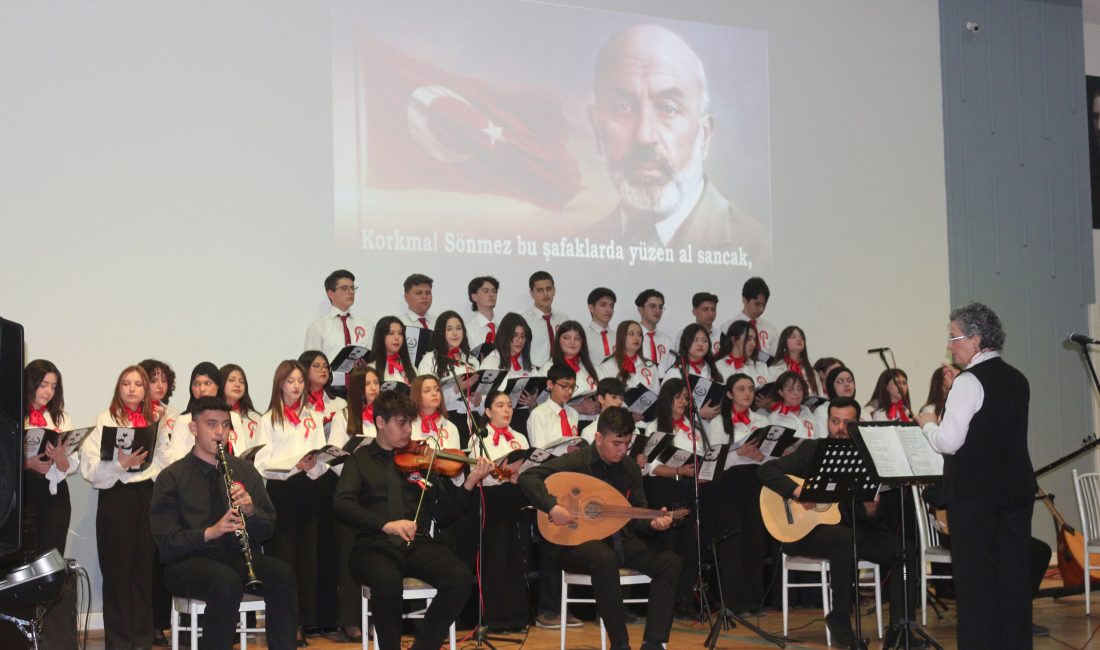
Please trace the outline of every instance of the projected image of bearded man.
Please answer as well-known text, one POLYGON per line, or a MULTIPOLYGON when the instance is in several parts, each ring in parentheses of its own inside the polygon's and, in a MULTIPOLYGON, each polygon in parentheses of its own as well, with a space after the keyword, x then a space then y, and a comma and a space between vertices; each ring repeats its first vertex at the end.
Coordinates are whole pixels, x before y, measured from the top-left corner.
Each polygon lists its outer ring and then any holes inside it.
POLYGON ((714 130, 714 117, 707 112, 708 94, 706 74, 701 60, 680 36, 662 27, 638 24, 614 35, 602 48, 597 58, 594 81, 594 102, 588 109, 599 152, 606 159, 609 175, 620 196, 619 206, 597 227, 600 235, 621 237, 628 245, 641 241, 650 245, 680 247, 690 244, 710 250, 740 244, 748 248, 758 242, 763 231, 759 223, 740 213, 708 180, 703 169, 714 130))

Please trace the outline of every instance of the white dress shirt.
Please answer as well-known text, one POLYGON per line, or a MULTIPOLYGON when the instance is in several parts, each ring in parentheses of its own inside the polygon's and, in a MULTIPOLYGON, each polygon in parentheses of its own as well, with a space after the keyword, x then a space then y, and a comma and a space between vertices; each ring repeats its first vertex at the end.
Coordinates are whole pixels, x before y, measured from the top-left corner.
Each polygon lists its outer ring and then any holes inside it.
POLYGON ((460 433, 454 423, 449 420, 444 412, 439 412, 439 418, 436 425, 439 432, 431 431, 424 432, 424 420, 419 416, 411 422, 411 439, 415 441, 423 440, 434 437, 439 443, 440 448, 456 449, 461 447, 460 433))
POLYGON ((495 332, 499 327, 499 323, 495 317, 492 321, 478 311, 472 317, 465 322, 465 326, 468 342, 472 350, 485 343, 486 337, 490 331, 489 324, 493 323, 494 338, 495 332))
POLYGON ((241 424, 240 430, 235 427, 229 438, 233 444, 234 455, 239 456, 256 444, 255 441, 260 422, 261 414, 254 410, 242 411, 236 411, 235 414, 239 416, 241 424))
MULTIPOLYGON (((629 375, 624 383, 627 389, 640 384, 656 392, 660 379, 657 366, 648 360, 638 356, 635 362, 635 372, 629 375)), ((614 357, 606 360, 598 366, 597 371, 601 379, 609 377, 618 377, 620 368, 614 357)))
POLYGON ((600 363, 614 352, 615 346, 615 331, 600 325, 594 321, 590 321, 586 327, 585 335, 590 358, 595 362, 600 363), (602 334, 606 332, 607 338, 607 346, 605 350, 602 334))
MULTIPOLYGON (((183 413, 175 418, 168 447, 168 465, 187 456, 194 446, 195 438, 189 427, 194 418, 191 413, 183 413)), ((239 413, 231 411, 230 414, 232 429, 239 437, 241 432, 245 431, 245 427, 242 422, 239 413)), ((241 451, 234 447, 234 454, 239 455, 241 451)))
POLYGON ((330 362, 346 346, 344 334, 343 321, 339 316, 348 315, 347 324, 351 344, 369 347, 372 341, 372 327, 369 323, 360 320, 348 312, 332 307, 328 314, 314 322, 307 328, 304 344, 304 350, 319 350, 324 353, 330 362))
POLYGON ((419 321, 423 318, 427 323, 427 329, 433 330, 435 325, 435 316, 428 312, 422 317, 417 314, 411 310, 407 310, 398 316, 404 325, 424 328, 424 324, 419 321))
MULTIPOLYGON (((506 429, 513 439, 509 440, 502 434, 498 439, 492 427, 486 425, 487 434, 484 440, 484 444, 487 458, 494 462, 506 456, 513 451, 530 448, 526 436, 509 427, 506 429)), ((476 436, 472 434, 467 447, 468 454, 473 458, 479 458, 482 454, 481 444, 476 436)), ((490 487, 502 484, 500 480, 490 475, 484 479, 483 485, 490 487)))
POLYGON ((761 362, 750 359, 745 359, 744 364, 740 369, 736 368, 734 363, 730 361, 728 355, 716 361, 716 365, 724 381, 729 379, 733 374, 742 373, 748 375, 754 382, 757 389, 770 382, 770 374, 766 365, 761 362))
MULTIPOLYGON (((708 441, 699 436, 697 428, 689 426, 691 431, 684 431, 674 424, 673 428, 676 429, 671 444, 677 449, 690 452, 694 450, 701 457, 706 450, 705 445, 709 441, 709 432, 707 436, 708 441)), ((663 462, 655 459, 647 464, 642 473, 648 476, 656 476, 655 469, 662 466, 663 462)), ((658 430, 657 419, 646 425, 645 435, 649 436, 658 430)), ((684 464, 688 466, 689 462, 684 464)))
POLYGON ((816 431, 817 424, 813 413, 806 406, 801 406, 797 415, 793 413, 783 414, 778 409, 771 412, 768 416, 768 420, 772 424, 794 429, 796 438, 818 438, 827 437, 827 431, 816 431))
MULTIPOLYGON (((536 367, 541 367, 549 360, 552 341, 549 336, 543 312, 533 306, 522 314, 532 332, 532 339, 530 347, 531 362, 536 367)), ((550 323, 555 333, 558 327, 569 318, 565 313, 558 310, 552 310, 550 314, 550 323)))
MULTIPOLYGON (((941 424, 929 423, 924 426, 923 431, 933 448, 942 454, 953 454, 965 443, 970 421, 984 403, 984 390, 979 380, 971 373, 963 372, 955 378, 947 397, 943 418, 941 424)), ((1001 356, 998 351, 982 351, 975 355, 966 369, 969 369, 982 362, 1001 356)))
POLYGON ((168 456, 169 440, 167 436, 157 435, 156 449, 152 451, 152 462, 144 470, 133 472, 124 469, 117 460, 117 450, 112 460, 101 460, 100 456, 103 427, 130 427, 129 422, 121 423, 116 422, 108 410, 99 415, 94 428, 80 447, 80 470, 85 479, 96 489, 109 489, 117 483, 134 483, 155 479, 161 469, 170 464, 168 456))
POLYGON ((548 398, 545 402, 532 409, 527 423, 528 435, 531 446, 541 448, 563 437, 560 413, 564 408, 571 428, 571 436, 578 436, 579 432, 578 428, 579 414, 569 404, 561 406, 548 398))
MULTIPOLYGON (((417 368, 417 375, 433 375, 439 379, 442 389, 446 410, 450 412, 466 413, 467 411, 459 383, 451 381, 452 377, 451 372, 442 373, 438 372, 434 350, 428 352, 421 361, 417 368)), ((480 365, 475 358, 467 354, 459 353, 458 362, 466 367, 469 372, 476 372, 480 365)), ((456 368, 456 374, 461 383, 467 375, 456 368)))
POLYGON ((726 433, 721 414, 707 423, 708 435, 712 445, 730 444, 730 448, 727 452, 726 467, 741 465, 760 465, 764 460, 757 460, 739 455, 736 451, 750 434, 760 428, 769 426, 769 418, 750 409, 748 413, 750 420, 748 425, 738 422, 734 424, 733 440, 731 445, 730 436, 726 433))
MULTIPOLYGON (((757 342, 759 349, 767 353, 769 357, 774 356, 776 348, 779 333, 775 326, 768 321, 762 318, 756 318, 755 325, 758 336, 757 342)), ((730 325, 737 321, 753 321, 742 311, 737 316, 732 319, 728 320, 721 325, 721 332, 728 332, 730 325)))
MULTIPOLYGON (((262 415, 256 445, 266 445, 255 456, 255 468, 267 480, 285 480, 301 471, 296 468, 297 462, 309 452, 323 447, 326 443, 321 419, 306 408, 300 411, 300 421, 296 426, 284 418, 281 424, 275 424, 270 410, 262 415), (270 469, 291 469, 288 473, 275 472, 270 469)), ((312 469, 306 472, 311 479, 317 479, 328 470, 328 465, 322 462, 317 462, 312 469)))
POLYGON ((667 334, 659 330, 650 331, 645 329, 645 325, 643 323, 643 341, 642 346, 639 352, 640 356, 658 365, 663 358, 669 351, 673 349, 673 341, 667 334), (657 351, 656 358, 654 358, 653 351, 654 345, 657 351))
MULTIPOLYGON (((58 468, 56 463, 52 463, 45 476, 49 483, 49 492, 52 496, 57 494, 57 485, 79 469, 79 457, 78 450, 74 450, 68 457, 68 470, 63 472, 58 468)), ((24 433, 27 429, 38 428, 58 432, 68 431, 72 429, 71 421, 67 413, 63 411, 59 422, 55 423, 49 411, 44 411, 43 416, 47 424, 42 427, 32 427, 28 420, 24 419, 24 433)), ((24 472, 33 471, 24 469, 24 472)))

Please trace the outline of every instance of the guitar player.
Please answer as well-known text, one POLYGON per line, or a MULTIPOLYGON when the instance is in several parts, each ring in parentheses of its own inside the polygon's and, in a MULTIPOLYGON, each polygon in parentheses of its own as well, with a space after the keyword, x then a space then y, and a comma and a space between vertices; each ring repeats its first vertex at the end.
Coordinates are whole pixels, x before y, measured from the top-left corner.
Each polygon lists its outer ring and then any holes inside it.
MULTIPOLYGON (((830 560, 832 580, 833 606, 825 621, 838 645, 851 648, 865 648, 863 641, 855 639, 850 617, 853 599, 852 586, 853 567, 852 554, 852 528, 848 509, 841 507, 842 523, 835 525, 819 525, 798 541, 784 545, 781 550, 787 554, 830 560)), ((862 511, 857 511, 857 546, 860 559, 870 561, 890 570, 889 592, 891 625, 902 621, 903 600, 899 538, 869 525, 877 517, 878 502, 864 502, 862 511)), ((807 478, 810 474, 819 440, 809 439, 801 442, 793 453, 761 465, 757 475, 761 483, 785 498, 797 499, 802 489, 786 475, 807 478)), ((858 420, 861 412, 859 404, 852 398, 840 397, 829 402, 828 423, 829 438, 847 438, 847 423, 858 420)), ((909 580, 909 617, 911 621, 918 597, 919 580, 909 580)), ((918 553, 910 553, 908 575, 918 576, 918 553)), ((927 647, 921 638, 911 634, 908 648, 927 647)), ((815 504, 801 502, 802 507, 809 509, 815 504)))
MULTIPOLYGON (((613 650, 628 650, 630 646, 625 620, 626 615, 618 573, 620 566, 634 569, 651 577, 642 650, 660 650, 669 637, 676 587, 681 569, 681 559, 671 550, 657 551, 643 538, 653 532, 667 530, 672 524, 671 514, 648 520, 634 520, 610 537, 573 546, 547 545, 565 571, 591 575, 598 613, 604 622, 613 650)), ((557 499, 546 490, 545 479, 556 472, 577 472, 598 478, 612 486, 627 498, 634 507, 647 508, 647 501, 643 490, 641 471, 633 458, 623 462, 629 449, 636 424, 627 408, 613 407, 602 412, 598 418, 594 444, 574 452, 555 458, 520 475, 519 486, 534 506, 547 514, 554 525, 564 526, 574 521, 567 509, 557 504, 557 499)))

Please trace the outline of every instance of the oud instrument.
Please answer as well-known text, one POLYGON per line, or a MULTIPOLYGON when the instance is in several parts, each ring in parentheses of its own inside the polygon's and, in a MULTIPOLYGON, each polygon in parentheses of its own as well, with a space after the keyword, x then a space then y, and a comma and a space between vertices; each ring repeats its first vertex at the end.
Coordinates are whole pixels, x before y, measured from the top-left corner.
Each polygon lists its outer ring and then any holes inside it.
MULTIPOLYGON (((807 509, 798 501, 785 498, 765 486, 761 491, 759 501, 763 521, 768 532, 777 540, 784 543, 791 543, 801 539, 817 526, 822 524, 831 525, 838 524, 841 520, 838 503, 814 504, 813 508, 807 509)), ((786 476, 799 485, 804 484, 804 479, 793 475, 786 476)))
POLYGON ((538 515, 538 529, 543 538, 557 545, 574 546, 590 541, 603 539, 619 531, 632 519, 653 519, 670 514, 674 521, 682 519, 690 512, 686 508, 669 511, 633 507, 627 499, 613 487, 600 479, 584 474, 573 472, 559 472, 549 476, 544 482, 548 492, 557 498, 558 504, 570 512, 574 521, 567 525, 559 526, 550 522, 548 514, 540 511, 538 515))
MULTIPOLYGON (((254 592, 263 587, 263 583, 256 575, 253 563, 253 557, 247 527, 244 523, 245 515, 242 508, 238 504, 235 508, 242 523, 241 527, 234 531, 242 550, 246 572, 246 578, 245 591, 254 592)), ((232 473, 227 461, 226 446, 219 442, 217 446, 217 455, 225 486, 228 503, 232 506, 233 500, 231 492, 234 484, 232 473)))

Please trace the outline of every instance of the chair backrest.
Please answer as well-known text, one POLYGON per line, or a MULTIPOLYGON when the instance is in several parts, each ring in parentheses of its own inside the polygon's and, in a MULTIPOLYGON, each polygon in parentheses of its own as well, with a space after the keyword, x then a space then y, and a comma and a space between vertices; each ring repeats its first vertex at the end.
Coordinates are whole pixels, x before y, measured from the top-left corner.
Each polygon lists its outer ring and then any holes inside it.
POLYGON ((1080 530, 1085 539, 1086 546, 1090 541, 1095 541, 1100 533, 1100 473, 1094 472, 1079 474, 1075 468, 1072 473, 1081 525, 1080 530))

